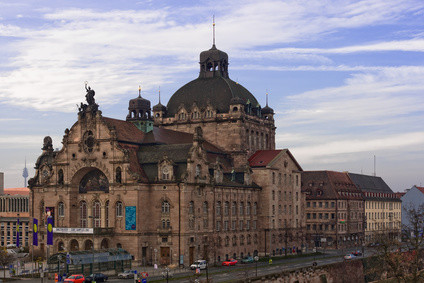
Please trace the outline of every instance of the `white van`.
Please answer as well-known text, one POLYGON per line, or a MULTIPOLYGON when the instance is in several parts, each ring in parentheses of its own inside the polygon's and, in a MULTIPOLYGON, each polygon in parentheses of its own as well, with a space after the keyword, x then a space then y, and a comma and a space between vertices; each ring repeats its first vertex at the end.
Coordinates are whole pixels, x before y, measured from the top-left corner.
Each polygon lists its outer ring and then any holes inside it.
POLYGON ((206 269, 207 262, 206 261, 206 260, 198 260, 194 262, 190 267, 192 269, 198 269, 196 268, 202 269, 206 269))

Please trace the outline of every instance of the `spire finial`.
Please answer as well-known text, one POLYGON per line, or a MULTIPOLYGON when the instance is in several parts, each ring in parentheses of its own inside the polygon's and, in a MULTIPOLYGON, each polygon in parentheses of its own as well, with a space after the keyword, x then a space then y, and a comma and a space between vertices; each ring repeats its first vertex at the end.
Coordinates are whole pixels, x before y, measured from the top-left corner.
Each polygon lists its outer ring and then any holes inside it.
POLYGON ((161 99, 160 86, 159 87, 159 105, 161 103, 161 99))
POLYGON ((141 88, 140 84, 138 89, 139 95, 140 98, 141 96, 141 88))
POLYGON ((213 46, 215 46, 215 17, 213 14, 213 46))
POLYGON ((266 90, 266 106, 268 106, 268 90, 266 90))

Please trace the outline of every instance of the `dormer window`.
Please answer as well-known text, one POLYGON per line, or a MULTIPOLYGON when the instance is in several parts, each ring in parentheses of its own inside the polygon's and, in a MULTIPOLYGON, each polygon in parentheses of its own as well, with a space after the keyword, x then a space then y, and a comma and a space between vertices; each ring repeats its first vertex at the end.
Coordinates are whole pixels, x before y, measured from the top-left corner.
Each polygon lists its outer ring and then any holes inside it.
POLYGON ((170 180, 170 171, 171 171, 169 166, 167 165, 166 165, 162 167, 162 180, 170 180))

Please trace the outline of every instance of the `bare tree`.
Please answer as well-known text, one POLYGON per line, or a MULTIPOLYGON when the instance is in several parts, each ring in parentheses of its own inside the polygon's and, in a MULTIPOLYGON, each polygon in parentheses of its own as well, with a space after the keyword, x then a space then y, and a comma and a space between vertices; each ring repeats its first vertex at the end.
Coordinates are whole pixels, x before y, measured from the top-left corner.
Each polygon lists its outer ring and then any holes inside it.
POLYGON ((6 268, 9 264, 13 262, 14 258, 14 256, 13 255, 8 253, 7 250, 3 249, 0 249, 0 264, 4 267, 4 271, 3 278, 6 278, 6 273, 5 275, 6 269, 6 268))
POLYGON ((412 282, 420 282, 423 278, 421 271, 423 267, 424 229, 424 204, 417 206, 411 204, 407 204, 404 209, 403 214, 404 212, 407 220, 402 226, 402 236, 403 240, 410 251, 408 256, 410 266, 409 271, 412 276, 412 282))

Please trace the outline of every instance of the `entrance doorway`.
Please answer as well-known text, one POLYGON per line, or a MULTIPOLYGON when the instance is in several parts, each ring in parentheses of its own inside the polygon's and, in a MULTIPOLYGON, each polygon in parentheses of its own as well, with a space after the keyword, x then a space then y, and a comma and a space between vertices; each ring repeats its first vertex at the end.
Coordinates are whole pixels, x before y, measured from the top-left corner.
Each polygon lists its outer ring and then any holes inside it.
POLYGON ((160 261, 161 265, 169 265, 170 263, 170 247, 161 247, 160 250, 160 254, 161 256, 160 261))
POLYGON ((194 261, 194 251, 195 247, 190 247, 189 250, 189 265, 191 265, 194 261))

